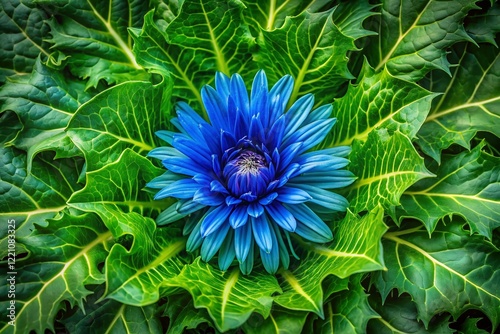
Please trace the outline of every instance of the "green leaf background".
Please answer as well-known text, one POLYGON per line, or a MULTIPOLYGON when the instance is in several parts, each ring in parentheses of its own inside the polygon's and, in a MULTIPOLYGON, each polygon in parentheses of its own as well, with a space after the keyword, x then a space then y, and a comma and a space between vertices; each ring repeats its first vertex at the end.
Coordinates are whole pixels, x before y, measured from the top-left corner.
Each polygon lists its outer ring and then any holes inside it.
POLYGON ((207 332, 248 333, 449 333, 494 333, 500 322, 500 196, 500 108, 499 5, 491 1, 455 0, 383 0, 379 1, 295 0, 216 0, 90 1, 6 0, 0 4, 0 237, 2 268, 8 264, 8 219, 16 221, 16 327, 7 324, 8 284, 0 287, 0 333, 90 332, 95 333, 202 333, 207 332), (320 246, 292 236, 291 244, 295 252, 289 267, 269 276, 258 263, 250 275, 242 275, 236 266, 220 272, 216 259, 205 264, 196 253, 186 253, 183 228, 189 216, 171 225, 158 227, 154 220, 172 201, 155 201, 146 183, 164 171, 145 154, 161 144, 153 132, 170 128, 174 102, 186 101, 205 118, 199 89, 213 83, 215 71, 242 75, 248 86, 258 69, 264 69, 271 85, 287 73, 296 80, 290 103, 307 93, 314 93, 316 106, 333 103, 337 125, 318 148, 351 145, 349 169, 358 179, 340 192, 351 202, 346 214, 327 217, 335 239, 320 246))

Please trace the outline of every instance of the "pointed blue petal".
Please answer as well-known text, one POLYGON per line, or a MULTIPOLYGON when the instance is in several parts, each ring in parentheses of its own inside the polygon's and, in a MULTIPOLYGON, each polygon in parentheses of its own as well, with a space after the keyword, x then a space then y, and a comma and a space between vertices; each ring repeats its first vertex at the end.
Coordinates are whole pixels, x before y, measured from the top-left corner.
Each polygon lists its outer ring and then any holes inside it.
POLYGON ((259 203, 263 205, 268 205, 274 201, 278 196, 279 195, 275 192, 271 192, 273 193, 270 193, 266 196, 263 198, 259 200, 259 203))
POLYGON ((275 274, 279 266, 279 247, 277 243, 276 238, 274 235, 274 231, 272 231, 273 239, 274 242, 273 247, 270 252, 266 252, 262 249, 260 249, 260 254, 262 261, 263 265, 267 272, 271 274, 275 274))
POLYGON ((172 143, 173 137, 175 133, 175 132, 164 130, 160 130, 155 132, 156 136, 158 137, 167 143, 171 145, 172 143))
POLYGON ((326 119, 330 117, 332 113, 333 109, 333 107, 331 104, 327 104, 319 107, 310 113, 304 122, 304 124, 308 124, 318 120, 326 119))
POLYGON ((217 130, 223 130, 230 131, 228 124, 227 110, 225 104, 215 89, 207 85, 202 88, 201 92, 202 100, 212 125, 217 130))
POLYGON ((185 157, 185 155, 184 155, 174 148, 173 147, 169 147, 161 146, 163 147, 159 147, 155 148, 148 152, 147 156, 150 157, 158 159, 162 161, 170 157, 185 157))
POLYGON ((343 168, 349 164, 349 160, 343 158, 326 155, 316 154, 318 155, 311 155, 305 158, 303 157, 295 160, 294 162, 300 165, 300 168, 292 177, 296 175, 308 172, 327 172, 343 168))
POLYGON ((173 204, 159 214, 156 219, 156 222, 158 226, 162 226, 167 225, 180 219, 186 216, 186 214, 182 214, 177 211, 176 208, 176 203, 173 204))
POLYGON ((196 174, 204 172, 209 172, 204 168, 192 160, 192 159, 185 157, 170 157, 162 161, 163 165, 169 170, 175 173, 187 175, 191 176, 195 176, 196 174))
POLYGON ((230 93, 234 101, 236 107, 248 114, 249 108, 249 100, 248 95, 245 84, 242 78, 239 74, 235 74, 231 77, 230 86, 230 93))
POLYGON ((292 213, 289 211, 282 205, 278 202, 275 202, 270 205, 266 206, 266 210, 270 217, 280 226, 284 229, 290 232, 294 232, 296 227, 296 220, 292 213))
POLYGON ((251 217, 253 235, 258 246, 263 250, 268 253, 272 250, 273 243, 270 226, 269 225, 268 219, 266 214, 263 214, 257 218, 251 217))
POLYGON ((215 231, 217 233, 211 233, 210 235, 206 236, 201 247, 201 259, 204 261, 208 261, 212 259, 212 258, 219 250, 228 233, 229 229, 229 224, 224 224, 215 231))
POLYGON ((250 251, 249 249, 248 255, 244 261, 240 261, 240 265, 239 267, 241 271, 244 275, 246 275, 250 274, 253 268, 254 260, 254 246, 253 241, 250 246, 250 251))
POLYGON ((293 90, 294 81, 293 77, 289 75, 285 75, 272 87, 269 93, 268 99, 269 107, 269 125, 273 124, 284 112, 285 109, 293 90))
POLYGON ((228 194, 228 193, 227 189, 223 186, 221 182, 217 180, 212 180, 210 184, 210 190, 226 194, 228 194))
POLYGON ((280 147, 283 138, 285 126, 285 117, 281 116, 272 126, 267 135, 266 141, 266 145, 271 148, 275 148, 280 147))
POLYGON ((309 240, 319 242, 327 242, 332 240, 333 236, 331 231, 329 227, 317 216, 315 212, 310 209, 307 205, 303 204, 298 204, 296 205, 285 205, 285 208, 289 210, 293 214, 297 221, 297 226, 295 232, 300 235, 309 240))
POLYGON ((296 143, 292 143, 280 151, 280 164, 277 168, 278 173, 279 173, 286 169, 290 164, 293 159, 301 152, 302 145, 301 141, 296 143))
POLYGON ((305 202, 311 200, 312 198, 307 192, 303 190, 296 187, 291 187, 286 186, 279 188, 277 191, 278 195, 277 200, 284 203, 291 204, 297 204, 305 202))
MULTIPOLYGON (((279 257, 284 269, 287 270, 289 266, 290 261, 290 257, 285 243, 282 237, 280 228, 276 224, 272 224, 272 228, 274 229, 275 235, 278 243, 279 249, 279 257)), ((288 233, 285 230, 284 233, 288 233)))
POLYGON ((186 249, 188 252, 192 252, 200 247, 203 241, 203 239, 200 230, 202 222, 201 219, 196 225, 188 238, 186 245, 186 249))
POLYGON ((311 202, 317 204, 326 208, 330 210, 335 211, 345 212, 348 206, 349 206, 349 202, 342 196, 336 193, 310 185, 304 184, 293 184, 294 187, 302 190, 308 193, 312 197, 311 202))
POLYGON ((260 216, 264 213, 264 207, 260 204, 256 202, 252 202, 254 203, 250 203, 248 206, 247 212, 249 216, 256 218, 260 216))
POLYGON ((178 180, 183 178, 183 176, 167 171, 166 172, 159 176, 155 178, 146 184, 146 187, 156 189, 160 189, 168 186, 174 182, 178 180))
POLYGON ((179 213, 187 215, 197 211, 206 207, 206 206, 195 202, 191 199, 185 199, 183 200, 179 200, 176 204, 176 209, 179 213))
POLYGON ((295 177, 289 181, 292 184, 307 184, 318 187, 324 189, 332 189, 345 187, 353 183, 357 178, 353 173, 347 170, 340 169, 342 170, 338 170, 323 172, 316 172, 306 173, 299 176, 295 177))
POLYGON ((215 79, 215 85, 217 93, 219 94, 222 100, 222 101, 226 101, 229 96, 230 92, 229 88, 230 82, 230 78, 223 73, 221 72, 216 72, 215 79))
POLYGON ((253 243, 252 233, 250 224, 244 224, 235 230, 235 253, 237 258, 240 263, 246 260, 250 250, 253 243))
POLYGON ((176 181, 169 185, 169 186, 162 189, 155 195, 154 199, 160 199, 168 197, 174 197, 180 199, 185 199, 192 198, 195 193, 200 189, 200 185, 192 179, 182 179, 177 181, 176 181))
POLYGON ((225 271, 229 268, 233 261, 235 257, 234 241, 233 234, 233 229, 229 229, 229 230, 226 236, 219 251, 218 262, 220 270, 225 271))
POLYGON ((251 97, 252 102, 257 99, 257 96, 261 95, 264 91, 267 95, 268 89, 268 84, 266 75, 264 71, 263 70, 259 70, 255 76, 252 84, 251 97))
POLYGON ((194 193, 193 197, 193 201, 194 201, 201 204, 209 206, 217 206, 224 203, 225 201, 225 197, 219 193, 215 192, 213 192, 207 187, 203 187, 199 189, 194 193))
POLYGON ((239 199, 229 195, 229 196, 226 197, 225 201, 228 206, 240 204, 242 201, 242 199, 239 199))
POLYGON ((202 223, 201 229, 201 233, 203 237, 205 237, 216 231, 219 227, 225 223, 232 210, 232 207, 224 206, 226 205, 221 205, 208 213, 205 217, 202 223))
POLYGON ((240 197, 240 199, 244 200, 248 202, 252 202, 256 200, 257 198, 258 197, 254 195, 250 192, 249 192, 242 194, 240 197))
POLYGON ((235 229, 236 229, 246 224, 248 220, 247 206, 245 205, 240 205, 235 207, 229 218, 229 222, 231 226, 235 229))
POLYGON ((297 142, 302 142, 303 144, 301 148, 300 153, 304 152, 318 144, 322 141, 332 128, 335 123, 336 119, 329 119, 325 120, 319 120, 304 126, 295 132, 285 140, 283 144, 285 146, 297 142))
POLYGON ((314 104, 314 94, 306 94, 300 98, 294 103, 286 114, 287 124, 285 130, 285 138, 292 134, 300 127, 307 117, 312 108, 314 104))

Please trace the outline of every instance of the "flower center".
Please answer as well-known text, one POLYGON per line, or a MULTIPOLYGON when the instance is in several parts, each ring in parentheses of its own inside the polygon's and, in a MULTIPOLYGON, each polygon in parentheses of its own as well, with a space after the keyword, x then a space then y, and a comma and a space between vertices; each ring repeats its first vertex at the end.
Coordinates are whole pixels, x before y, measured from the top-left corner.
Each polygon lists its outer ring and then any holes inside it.
POLYGON ((235 165, 237 168, 239 174, 249 174, 258 175, 260 168, 266 167, 266 163, 264 157, 254 152, 250 151, 245 151, 239 155, 239 156, 236 160, 235 165))

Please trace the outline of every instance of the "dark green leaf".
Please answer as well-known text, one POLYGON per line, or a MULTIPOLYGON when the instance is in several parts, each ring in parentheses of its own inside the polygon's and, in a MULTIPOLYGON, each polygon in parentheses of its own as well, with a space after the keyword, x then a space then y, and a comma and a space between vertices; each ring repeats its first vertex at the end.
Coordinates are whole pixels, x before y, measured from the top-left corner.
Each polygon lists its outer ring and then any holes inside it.
POLYGON ((295 311, 277 307, 273 307, 269 316, 265 319, 261 316, 255 313, 243 324, 242 328, 245 334, 260 334, 264 333, 275 334, 288 334, 301 333, 303 329, 308 313, 301 311, 295 311))
POLYGON ((195 309, 192 298, 190 294, 186 292, 180 294, 176 294, 169 296, 165 311, 165 315, 169 316, 169 321, 168 334, 181 334, 186 332, 184 330, 195 329, 201 324, 209 324, 213 327, 211 319, 206 309, 202 308, 195 309))
POLYGON ((500 4, 496 2, 492 3, 492 7, 489 8, 487 12, 472 16, 468 18, 466 28, 467 31, 477 43, 490 43, 497 46, 497 42, 495 41, 495 37, 498 32, 500 32, 500 4))

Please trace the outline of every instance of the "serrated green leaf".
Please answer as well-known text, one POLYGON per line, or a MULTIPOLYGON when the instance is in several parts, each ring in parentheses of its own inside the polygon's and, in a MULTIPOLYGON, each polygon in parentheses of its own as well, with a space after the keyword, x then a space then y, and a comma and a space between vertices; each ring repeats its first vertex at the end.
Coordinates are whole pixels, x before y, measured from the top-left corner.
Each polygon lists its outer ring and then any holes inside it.
POLYGON ((320 283, 329 275, 334 275, 341 278, 347 277, 355 273, 384 269, 380 240, 387 227, 383 222, 383 210, 379 207, 361 218, 349 212, 345 218, 335 226, 333 231, 334 241, 329 245, 321 245, 302 242, 301 247, 305 251, 297 267, 291 270, 282 270, 279 274, 282 279, 283 294, 276 296, 275 303, 289 309, 311 311, 322 317, 324 316, 323 303, 323 290, 320 283), (364 236, 361 240, 359 236, 364 236))
POLYGON ((478 328, 477 323, 482 319, 476 318, 466 318, 458 332, 460 334, 466 334, 470 333, 479 334, 486 334, 490 333, 485 330, 478 328))
POLYGON ((255 57, 257 62, 261 68, 265 68, 267 76, 273 83, 288 73, 294 77, 294 87, 290 101, 293 102, 300 95, 311 93, 315 94, 316 106, 331 102, 333 98, 341 91, 341 85, 353 77, 348 70, 346 53, 351 50, 355 50, 354 39, 343 34, 336 25, 332 18, 333 10, 320 13, 311 13, 306 11, 295 17, 288 17, 281 28, 270 31, 262 30, 258 43, 260 48, 255 57), (328 91, 328 94, 317 94, 321 91, 328 91), (270 69, 269 64, 274 64, 270 69))
POLYGON ((368 321, 378 316, 369 305, 367 295, 362 287, 358 278, 354 283, 350 285, 350 289, 342 291, 334 295, 331 301, 327 302, 324 307, 325 309, 325 319, 317 319, 314 323, 314 333, 324 334, 329 333, 355 333, 359 334, 366 333, 366 329, 368 321))
POLYGON ((47 40, 54 45, 52 47, 70 57, 66 60, 72 73, 80 78, 88 79, 87 87, 97 87, 100 80, 104 80, 109 84, 119 83, 129 80, 145 80, 150 76, 138 65, 132 52, 132 40, 127 31, 128 27, 140 27, 143 22, 143 16, 149 10, 148 2, 138 0, 100 1, 95 0, 91 1, 71 0, 67 1, 37 0, 39 4, 46 6, 58 17, 49 20, 51 38, 47 40))
MULTIPOLYGON (((75 217, 65 214, 60 219, 50 220, 47 227, 37 226, 36 230, 27 238, 18 238, 20 242, 24 243, 30 252, 30 256, 24 260, 16 262, 16 272, 15 279, 18 286, 15 293, 16 307, 15 327, 3 322, 1 332, 10 333, 15 331, 19 333, 28 333, 32 330, 38 334, 45 333, 45 328, 54 331, 54 318, 63 305, 63 301, 68 301, 72 306, 77 305, 83 309, 83 299, 91 293, 85 286, 91 284, 99 284, 104 282, 104 275, 97 267, 103 263, 107 254, 107 245, 112 238, 111 232, 107 231, 96 215, 92 214, 87 214, 75 217)), ((1 296, 2 322, 9 318, 3 313, 11 302, 7 297, 7 285, 3 283, 0 287, 1 296)), ((6 278, 1 278, 5 282, 6 278)))
MULTIPOLYGON (((76 183, 81 165, 81 161, 71 159, 55 160, 49 155, 42 155, 34 161, 31 172, 27 173, 27 159, 25 153, 12 147, 6 147, 0 146, 0 198, 0 220, 14 220, 16 228, 16 237, 21 238, 29 235, 34 228, 34 224, 46 225, 45 220, 53 217, 59 212, 66 208, 66 202, 73 193, 82 187, 76 183)), ((7 251, 7 224, 0 224, 0 258, 4 257, 7 251)), ((18 252, 22 251, 24 246, 18 241, 18 252)))
POLYGON ((455 143, 466 148, 470 148, 470 141, 478 131, 486 131, 500 137, 500 79, 500 50, 491 44, 481 44, 479 48, 469 43, 457 45, 453 50, 452 56, 456 59, 452 78, 431 75, 432 90, 444 92, 440 98, 436 99, 429 115, 419 132, 417 142, 424 152, 439 162, 441 151, 455 143))
POLYGON ((385 69, 378 74, 365 61, 356 85, 349 86, 347 93, 341 98, 335 100, 335 108, 334 115, 338 120, 333 132, 325 141, 325 145, 329 146, 338 145, 351 145, 355 139, 365 140, 371 131, 382 128, 386 129, 391 133, 398 131, 413 139, 423 123, 431 107, 431 101, 436 95, 429 92, 417 85, 395 78, 385 69))
POLYGON ((195 109, 201 111, 203 105, 201 100, 200 89, 205 84, 210 84, 214 79, 215 70, 228 74, 241 73, 248 81, 252 78, 243 73, 253 73, 257 71, 251 60, 250 49, 254 43, 247 26, 243 24, 241 16, 244 5, 238 0, 223 1, 217 0, 206 1, 198 0, 185 0, 178 16, 168 25, 164 22, 154 23, 153 12, 149 12, 144 19, 144 25, 142 30, 131 30, 135 42, 134 49, 138 63, 156 73, 168 73, 172 76, 174 85, 173 96, 189 102, 199 103, 195 109))
POLYGON ((307 312, 290 310, 282 308, 273 307, 269 316, 265 319, 260 315, 255 313, 243 324, 242 329, 245 334, 260 334, 264 333, 268 334, 287 334, 302 333, 303 328, 308 314, 307 312))
POLYGON ((0 1, 0 34, 1 45, 0 43, 0 84, 5 83, 7 77, 14 75, 26 74, 30 74, 39 54, 43 54, 45 57, 49 57, 48 47, 48 43, 43 40, 49 29, 45 21, 49 15, 43 10, 35 6, 35 1, 29 0, 21 1, 17 0, 0 1))
MULTIPOLYGON (((27 151, 34 146, 63 132, 73 114, 81 104, 90 98, 90 94, 85 92, 83 83, 72 79, 57 71, 46 66, 38 59, 30 76, 20 76, 10 77, 9 82, 0 88, 0 113, 10 110, 15 111, 24 127, 10 144, 27 151)), ((53 150, 58 150, 56 145, 53 150)), ((32 160, 33 154, 28 160, 32 160)))
POLYGON ((478 15, 470 16, 467 19, 466 29, 467 31, 477 43, 490 43, 498 47, 496 40, 495 42, 495 37, 498 32, 500 32, 500 5, 498 2, 494 3, 492 2, 491 6, 486 13, 482 13, 478 15))
POLYGON ((440 315, 432 319, 427 329, 422 322, 418 320, 417 308, 409 295, 405 294, 400 296, 387 298, 383 304, 378 292, 369 297, 370 306, 378 313, 380 317, 373 319, 368 322, 367 332, 371 333, 390 334, 403 334, 407 333, 424 334, 428 333, 437 334, 449 334, 456 332, 449 327, 450 323, 449 314, 440 315))
POLYGON ((87 164, 87 171, 94 171, 114 161, 128 148, 140 153, 149 152, 156 144, 155 131, 162 129, 171 110, 164 110, 169 106, 165 102, 170 95, 170 87, 167 81, 154 86, 151 82, 133 81, 117 85, 97 95, 80 107, 71 120, 67 128, 67 133, 75 144, 84 154, 87 164))
POLYGON ((378 36, 371 38, 371 42, 366 48, 369 61, 377 72, 381 70, 386 66, 390 73, 406 80, 415 81, 422 78, 430 70, 439 69, 449 73, 449 64, 446 58, 446 49, 457 42, 472 40, 465 31, 462 24, 463 19, 471 9, 475 8, 475 0, 455 0, 451 1, 437 0, 413 0, 409 1, 393 0, 382 1, 381 15, 376 17, 372 25, 377 27, 378 36))
POLYGON ((352 147, 352 151, 349 157, 351 163, 348 168, 359 178, 353 184, 346 189, 346 197, 350 202, 350 208, 354 213, 374 209, 378 204, 388 211, 391 207, 399 204, 400 196, 407 188, 420 179, 432 176, 423 163, 423 159, 418 154, 409 139, 398 131, 389 136, 386 129, 369 132, 367 142, 355 141, 352 147))
POLYGON ((487 315, 493 324, 493 329, 498 326, 500 319, 500 251, 483 237, 475 234, 471 236, 469 232, 463 228, 463 222, 451 222, 446 226, 440 225, 435 229, 430 238, 426 229, 422 226, 387 233, 384 237, 384 258, 388 271, 377 273, 372 279, 384 299, 392 289, 398 289, 400 294, 406 292, 412 296, 418 311, 418 318, 422 320, 426 327, 433 316, 442 312, 449 312, 455 319, 466 310, 473 309, 479 309, 487 315))
POLYGON ((158 334, 162 333, 161 324, 158 315, 158 305, 152 305, 141 307, 132 306, 120 303, 109 299, 98 303, 98 299, 104 290, 101 285, 95 292, 86 299, 85 312, 81 309, 63 321, 68 332, 76 334, 98 334, 102 333, 119 334, 126 334, 145 333, 158 334))
POLYGON ((202 324, 208 324, 213 327, 212 321, 206 309, 202 308, 198 309, 194 307, 192 298, 190 294, 184 291, 182 294, 175 294, 168 297, 164 315, 167 315, 169 319, 169 325, 167 333, 172 334, 180 334, 185 333, 185 330, 194 329, 198 328, 202 324))
POLYGON ((155 8, 155 18, 163 19, 167 24, 171 22, 180 12, 180 8, 184 0, 151 0, 150 3, 152 8, 155 8))
POLYGON ((470 152, 464 152, 455 156, 448 155, 443 157, 442 163, 438 168, 435 163, 432 169, 437 176, 436 178, 421 180, 405 192, 401 198, 401 207, 396 208, 400 221, 405 217, 413 217, 422 221, 431 234, 441 218, 455 214, 464 217, 470 226, 471 233, 476 232, 491 239, 493 230, 500 226, 500 158, 494 157, 482 151, 483 145, 479 145, 470 152))
POLYGON ((223 331, 239 327, 249 318, 252 312, 257 312, 265 318, 269 315, 273 300, 272 294, 281 290, 276 279, 273 275, 254 272, 250 275, 244 277, 237 268, 230 272, 222 272, 197 258, 190 264, 185 265, 180 274, 165 284, 184 288, 192 295, 195 307, 202 307, 207 309, 218 330, 223 331))

